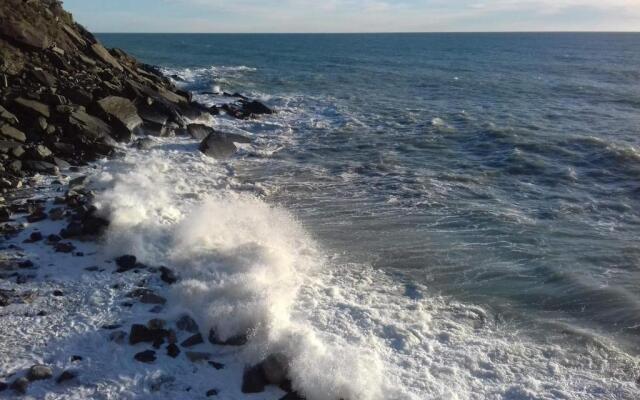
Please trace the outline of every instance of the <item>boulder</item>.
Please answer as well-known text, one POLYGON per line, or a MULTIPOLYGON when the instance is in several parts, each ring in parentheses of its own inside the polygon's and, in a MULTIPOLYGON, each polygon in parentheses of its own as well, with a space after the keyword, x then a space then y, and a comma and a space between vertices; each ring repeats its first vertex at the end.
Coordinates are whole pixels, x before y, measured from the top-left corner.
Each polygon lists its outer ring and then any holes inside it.
POLYGON ((188 315, 187 316, 186 314, 181 316, 179 320, 176 323, 176 327, 181 330, 184 331, 191 333, 198 333, 199 329, 199 327, 195 320, 188 315))
POLYGON ((155 351, 151 350, 148 350, 137 353, 134 357, 137 361, 145 363, 151 363, 155 361, 156 359, 155 351))
POLYGON ((57 82, 56 77, 41 68, 35 68, 31 73, 34 79, 38 82, 47 87, 55 87, 57 82))
POLYGON ((65 370, 60 374, 56 380, 57 383, 60 384, 67 381, 71 380, 77 377, 77 372, 69 370, 65 370))
POLYGON ((36 160, 27 160, 23 162, 23 167, 33 172, 40 173, 50 175, 59 175, 60 173, 59 167, 54 164, 48 162, 36 160))
POLYGON ((249 367, 244 369, 243 376, 242 387, 241 389, 243 393, 260 393, 264 391, 266 386, 268 383, 263 373, 261 368, 258 366, 249 367))
POLYGON ((135 256, 131 255, 124 255, 119 257, 115 260, 118 267, 117 273, 118 272, 125 272, 134 269, 137 265, 137 259, 135 256))
POLYGON ((45 30, 39 29, 27 21, 0 16, 0 35, 13 41, 20 44, 37 49, 43 50, 48 48, 52 44, 45 30))
POLYGON ((14 125, 18 124, 19 122, 16 116, 10 112, 0 105, 0 119, 14 125))
POLYGON ((5 138, 24 143, 26 140, 26 136, 24 133, 8 124, 3 124, 5 125, 0 126, 0 135, 5 138))
POLYGON ((129 141, 134 133, 136 133, 143 123, 143 121, 139 115, 135 106, 130 100, 122 97, 110 96, 98 101, 98 104, 103 113, 108 116, 110 120, 116 129, 115 135, 116 139, 123 141, 129 141))
POLYGON ((162 281, 170 285, 176 283, 178 279, 178 278, 175 272, 167 267, 161 266, 160 269, 161 276, 160 277, 162 281))
POLYGON ((33 365, 29 370, 27 374, 28 381, 33 381, 49 379, 53 376, 53 372, 51 368, 45 365, 33 365))
POLYGON ((188 133, 195 139, 199 140, 203 140, 209 136, 210 134, 215 133, 214 129, 206 125, 202 124, 191 124, 187 126, 188 133))
POLYGON ((199 333, 188 338, 181 343, 182 348, 183 347, 191 347, 204 343, 203 336, 199 333))
POLYGON ((233 140, 223 133, 212 132, 202 141, 199 147, 200 151, 208 156, 218 159, 225 159, 230 157, 238 150, 233 140))
POLYGON ((289 366, 289 359, 283 354, 277 353, 271 355, 261 362, 259 365, 267 382, 274 385, 280 385, 284 383, 289 378, 287 378, 289 366))
POLYGON ((38 101, 34 100, 26 99, 22 97, 19 97, 14 100, 14 104, 27 113, 35 117, 40 116, 47 118, 51 117, 51 114, 49 106, 38 101))
POLYGON ((162 343, 167 336, 169 332, 163 329, 149 329, 147 326, 139 324, 133 324, 129 336, 129 343, 132 345, 145 342, 150 343, 162 343))
POLYGON ((180 354, 180 350, 178 346, 174 343, 172 343, 167 346, 167 355, 173 358, 175 358, 180 354))
POLYGON ((113 133, 109 125, 103 121, 81 110, 74 110, 69 116, 68 122, 76 131, 76 133, 91 141, 95 141, 106 138, 111 138, 113 133))
POLYGON ((15 391, 21 394, 26 394, 30 381, 25 377, 24 377, 16 379, 13 383, 12 383, 10 387, 15 391))
POLYGON ((213 328, 209 330, 209 335, 208 339, 210 343, 215 345, 232 346, 241 346, 245 345, 248 341, 247 335, 239 335, 233 336, 225 340, 221 339, 213 328))
POLYGON ((91 45, 91 49, 96 56, 103 62, 123 72, 123 67, 118 62, 101 44, 97 43, 91 45))

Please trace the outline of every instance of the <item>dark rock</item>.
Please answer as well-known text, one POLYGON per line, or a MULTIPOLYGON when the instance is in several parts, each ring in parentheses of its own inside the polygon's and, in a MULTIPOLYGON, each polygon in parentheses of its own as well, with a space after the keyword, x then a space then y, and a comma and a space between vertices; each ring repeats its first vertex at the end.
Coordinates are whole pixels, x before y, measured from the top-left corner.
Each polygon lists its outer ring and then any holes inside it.
POLYGON ((73 355, 70 360, 72 361, 70 362, 82 361, 83 359, 83 357, 78 355, 73 355))
POLYGON ((153 146, 154 142, 152 139, 146 138, 141 138, 137 140, 136 140, 134 144, 134 145, 137 149, 146 150, 151 149, 153 146))
POLYGON ((47 219, 47 215, 42 209, 38 209, 31 214, 27 217, 27 221, 30 223, 35 223, 47 219))
POLYGON ((128 99, 115 96, 110 96, 98 101, 98 104, 103 113, 109 117, 113 125, 116 127, 115 134, 116 139, 127 142, 131 140, 132 135, 137 132, 138 128, 143 124, 143 121, 138 114, 135 105, 128 99))
POLYGON ((60 297, 64 296, 64 292, 61 290, 57 289, 52 292, 53 296, 58 297, 60 297))
POLYGON ((191 124, 187 126, 188 133, 195 139, 199 140, 203 140, 208 137, 212 133, 216 131, 212 128, 203 124, 191 124))
POLYGON ((79 187, 83 187, 88 183, 89 179, 88 176, 83 175, 70 180, 68 185, 69 185, 70 190, 75 190, 73 189, 79 187))
POLYGON ((203 336, 199 333, 190 337, 182 342, 181 345, 183 347, 188 347, 186 348, 192 347, 196 345, 204 343, 203 336))
POLYGON ((199 147, 199 150, 208 156, 218 159, 223 159, 228 158, 236 152, 237 148, 232 140, 231 140, 224 134, 216 132, 212 132, 202 141, 199 147))
POLYGON ((206 396, 209 397, 217 396, 218 394, 218 390, 216 389, 211 389, 206 392, 206 396))
POLYGON ((60 384, 67 381, 71 380, 77 377, 77 372, 68 370, 65 370, 60 374, 56 380, 57 383, 60 384))
POLYGON ((217 370, 220 370, 224 368, 224 364, 219 363, 214 361, 210 361, 207 363, 217 370))
POLYGON ((76 110, 69 115, 68 122, 78 135, 82 136, 90 140, 95 141, 106 138, 112 138, 113 131, 109 125, 100 119, 93 116, 81 110, 76 110))
POLYGON ((66 242, 58 242, 54 247, 56 252, 63 253, 69 253, 73 252, 74 249, 75 251, 75 247, 73 244, 66 242))
POLYGON ((68 224, 68 226, 60 231, 60 235, 61 237, 66 239, 75 237, 82 236, 83 232, 83 227, 81 223, 75 221, 68 224))
POLYGON ((126 333, 123 331, 114 331, 109 334, 109 340, 118 344, 123 344, 126 338, 126 333))
POLYGON ((177 328, 183 331, 185 331, 191 333, 198 333, 199 331, 199 327, 195 320, 188 315, 187 316, 186 314, 181 316, 179 320, 176 323, 177 328))
POLYGON ((155 351, 151 350, 148 350, 137 353, 134 357, 137 361, 145 363, 151 363, 155 361, 156 359, 155 351))
POLYGON ((243 393, 260 393, 264 391, 267 384, 266 378, 264 377, 262 369, 258 366, 245 368, 243 375, 243 380, 241 389, 243 393))
POLYGON ((277 353, 269 356, 259 364, 260 367, 267 382, 274 385, 279 385, 287 380, 289 365, 288 358, 283 354, 277 353))
POLYGON ((35 117, 42 116, 46 118, 50 118, 51 114, 49 106, 40 102, 33 100, 28 99, 21 97, 14 100, 15 104, 28 114, 35 117))
POLYGON ((43 238, 43 236, 41 232, 32 232, 29 238, 29 241, 32 242, 37 242, 42 240, 43 238))
POLYGON ((63 208, 54 208, 49 211, 48 214, 49 219, 56 221, 64 219, 64 218, 66 214, 66 210, 63 208))
POLYGON ((0 222, 6 222, 11 220, 11 216, 12 216, 10 209, 7 207, 0 207, 0 222))
POLYGON ((59 167, 54 164, 47 162, 43 161, 31 160, 27 160, 23 162, 25 168, 31 171, 51 175, 59 175, 60 171, 59 167))
POLYGON ((214 329, 212 328, 209 333, 209 337, 208 338, 210 343, 215 345, 234 346, 240 346, 245 345, 248 341, 247 335, 238 335, 231 337, 226 340, 221 340, 218 336, 214 329))
POLYGON ((275 113, 271 109, 262 103, 256 100, 247 102, 245 101, 242 102, 244 110, 248 113, 252 115, 271 114, 275 113))
POLYGON ((208 361, 211 357, 212 356, 210 353, 202 352, 186 352, 185 354, 190 361, 195 363, 196 362, 208 361))
POLYGON ((125 255, 118 257, 116 260, 116 264, 118 268, 117 272, 122 273, 122 272, 126 272, 135 268, 137 264, 137 260, 135 256, 131 255, 125 255))
POLYGON ((161 276, 161 280, 170 285, 175 283, 176 281, 177 283, 178 278, 174 271, 166 267, 162 266, 160 268, 161 276))
POLYGON ((11 124, 16 125, 20 122, 19 121, 17 117, 13 114, 7 110, 1 105, 0 106, 0 120, 3 120, 11 124))
POLYGON ((53 376, 53 372, 51 368, 45 365, 33 365, 29 370, 27 374, 28 381, 33 381, 49 379, 53 376))
POLYGON ((129 343, 132 345, 145 342, 148 343, 155 343, 162 342, 168 335, 168 331, 161 329, 150 329, 142 324, 136 324, 131 327, 131 330, 129 336, 129 343))
POLYGON ((163 297, 153 293, 146 293, 139 298, 139 301, 144 304, 158 304, 162 305, 166 303, 167 300, 163 297))
POLYGON ((174 343, 172 343, 167 346, 167 355, 168 355, 173 358, 175 358, 180 354, 180 350, 178 346, 174 343))
POLYGON ((46 71, 40 68, 36 68, 38 69, 34 69, 31 73, 34 79, 39 82, 43 85, 48 87, 52 87, 56 86, 57 79, 52 75, 46 71))
POLYGON ((305 400, 307 399, 296 392, 289 392, 284 396, 279 399, 280 400, 305 400))
POLYGON ((8 384, 2 381, 0 381, 0 392, 4 391, 5 390, 9 388, 8 384))
POLYGON ((47 241, 52 244, 54 244, 59 242, 63 239, 59 236, 54 234, 52 234, 47 237, 47 241))
POLYGON ((12 383, 10 387, 15 391, 21 394, 26 394, 30 381, 25 377, 24 377, 16 379, 13 383, 12 383))

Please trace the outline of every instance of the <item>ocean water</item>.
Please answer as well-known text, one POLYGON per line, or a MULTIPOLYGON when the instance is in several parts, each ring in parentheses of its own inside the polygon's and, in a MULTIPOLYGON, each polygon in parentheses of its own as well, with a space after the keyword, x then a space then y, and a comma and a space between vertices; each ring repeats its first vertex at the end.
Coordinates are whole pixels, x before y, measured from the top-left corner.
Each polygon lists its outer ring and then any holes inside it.
POLYGON ((640 34, 564 34, 156 35, 102 34, 99 39, 160 67, 204 103, 215 104, 224 99, 204 92, 221 90, 254 96, 277 110, 277 114, 246 122, 222 117, 206 121, 217 128, 254 137, 234 159, 219 163, 196 154, 196 144, 182 139, 161 139, 152 151, 129 157, 102 178, 111 185, 101 199, 114 218, 109 240, 114 249, 130 248, 146 260, 175 265, 188 280, 172 292, 175 299, 226 338, 250 328, 254 333, 246 360, 279 350, 290 356, 295 387, 312 399, 640 399, 640 163, 640 34))

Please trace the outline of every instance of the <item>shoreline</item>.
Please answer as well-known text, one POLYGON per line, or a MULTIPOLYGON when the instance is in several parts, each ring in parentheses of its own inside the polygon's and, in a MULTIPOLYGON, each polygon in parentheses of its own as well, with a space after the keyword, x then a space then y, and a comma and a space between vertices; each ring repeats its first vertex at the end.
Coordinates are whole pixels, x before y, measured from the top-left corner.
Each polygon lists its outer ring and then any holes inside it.
MULTIPOLYGON (((199 370, 224 371, 222 382, 232 380, 242 393, 261 393, 289 400, 303 398, 293 390, 288 374, 289 362, 281 353, 266 354, 259 363, 242 366, 232 357, 221 364, 213 354, 247 344, 249 331, 239 334, 219 333, 208 327, 201 329, 190 314, 166 315, 170 287, 181 279, 172 268, 142 265, 132 253, 106 258, 99 246, 111 222, 108 211, 94 206, 98 193, 94 189, 96 161, 120 159, 128 153, 150 148, 156 138, 181 137, 201 143, 195 150, 215 159, 230 158, 237 149, 235 143, 248 143, 251 138, 218 132, 202 122, 223 114, 231 118, 246 119, 274 113, 263 104, 238 94, 220 93, 228 102, 220 106, 207 107, 192 100, 192 94, 178 88, 154 66, 142 64, 119 49, 107 50, 54 1, 23 2, 11 0, 0 7, 6 19, 0 31, 1 79, 0 117, 3 195, 0 199, 0 219, 4 241, 1 260, 0 317, 30 329, 50 325, 46 320, 54 320, 60 330, 69 334, 65 321, 111 315, 112 321, 90 327, 82 333, 102 336, 107 346, 115 346, 134 364, 152 364, 160 357, 188 369, 190 364, 199 370), (78 303, 78 297, 87 296, 82 285, 88 282, 112 305, 105 310, 78 303), (78 270, 78 264, 93 263, 78 270), (102 279, 106 280, 103 288, 97 283, 102 279), (218 351, 197 351, 211 347, 218 351)), ((50 347, 12 359, 11 355, 1 360, 0 394, 42 394, 76 382, 88 384, 83 365, 93 355, 73 350, 73 344, 50 347), (55 360, 37 358, 40 351, 59 354, 55 360)), ((152 393, 189 377, 163 375, 150 384, 152 393)), ((195 396, 217 396, 221 387, 212 387, 195 396)), ((18 340, 6 325, 2 336, 8 341, 18 340)), ((60 339, 54 330, 44 335, 54 342, 60 339)))

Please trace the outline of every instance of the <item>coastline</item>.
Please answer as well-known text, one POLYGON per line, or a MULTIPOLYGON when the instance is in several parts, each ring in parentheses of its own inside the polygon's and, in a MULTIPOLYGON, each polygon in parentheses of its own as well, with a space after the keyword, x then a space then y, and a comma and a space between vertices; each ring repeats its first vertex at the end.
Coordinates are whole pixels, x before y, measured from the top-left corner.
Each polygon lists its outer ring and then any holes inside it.
MULTIPOLYGON (((104 187, 100 187, 97 164, 120 159, 133 152, 148 150, 157 142, 174 136, 187 143, 201 143, 192 150, 214 159, 227 159, 237 150, 236 143, 247 143, 251 138, 216 131, 206 123, 221 114, 240 119, 254 118, 274 112, 261 103, 238 94, 219 93, 229 101, 209 108, 192 100, 192 94, 180 89, 156 67, 140 63, 119 49, 106 50, 93 35, 74 22, 57 1, 24 2, 13 0, 1 5, 2 95, 0 101, 2 169, 0 215, 4 240, 0 262, 2 284, 0 289, 3 347, 13 346, 16 351, 1 358, 0 396, 17 394, 41 396, 78 383, 96 390, 84 396, 108 395, 141 397, 134 394, 102 392, 99 384, 90 381, 99 378, 87 363, 104 362, 106 347, 116 351, 124 369, 134 375, 147 364, 160 363, 174 375, 162 374, 143 385, 155 395, 169 387, 174 391, 177 380, 184 381, 186 393, 198 386, 196 397, 213 397, 228 386, 238 393, 262 393, 269 398, 298 399, 288 374, 289 360, 282 353, 255 355, 256 363, 243 365, 234 355, 249 342, 250 330, 219 332, 212 326, 200 326, 192 316, 184 312, 177 315, 171 304, 171 287, 182 279, 171 267, 144 265, 132 254, 108 255, 99 249, 112 222, 108 204, 104 204, 104 187), (94 336, 104 341, 104 345, 95 343, 90 355, 65 340, 73 335, 94 336), (214 372, 220 384, 204 389, 214 372), (179 373, 185 370, 192 370, 189 377, 179 373)), ((107 380, 117 380, 117 374, 107 380)))

